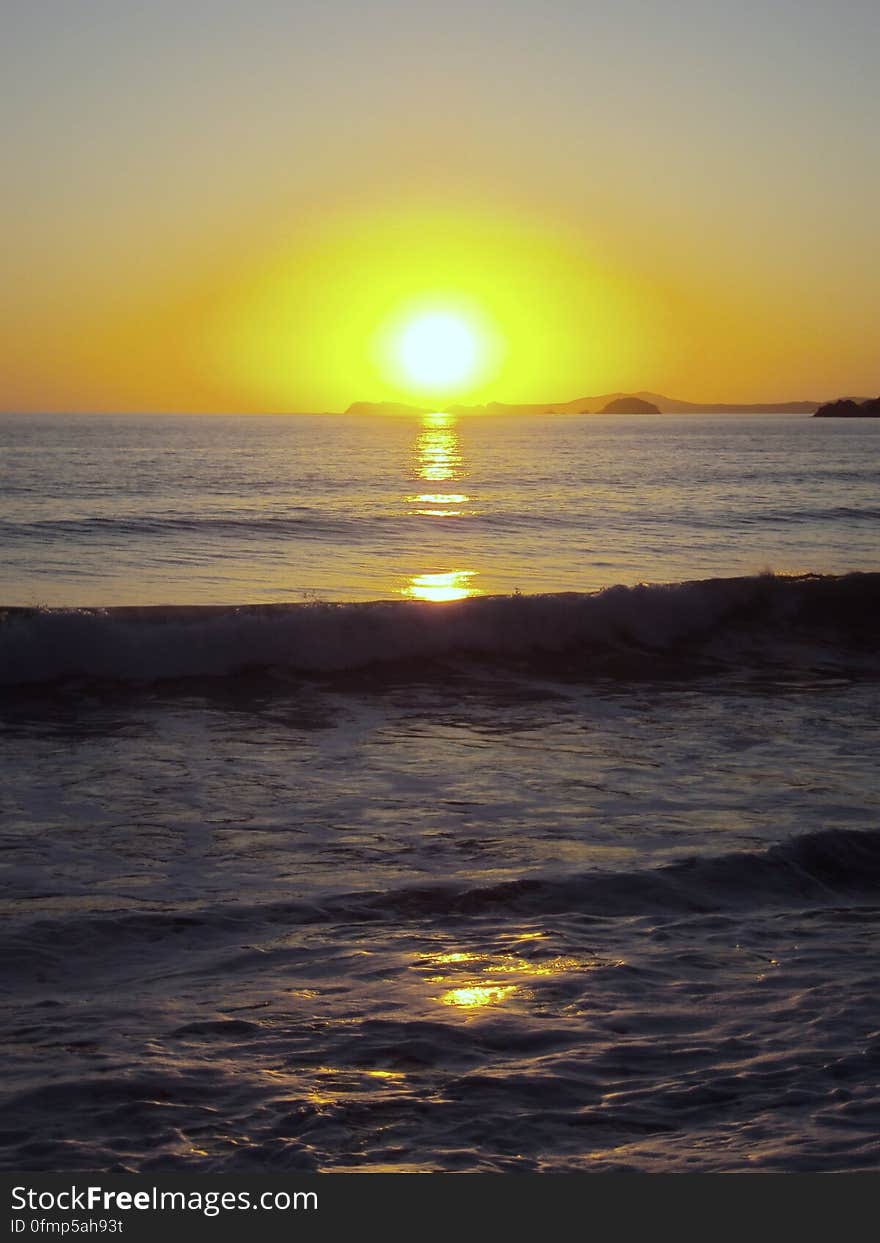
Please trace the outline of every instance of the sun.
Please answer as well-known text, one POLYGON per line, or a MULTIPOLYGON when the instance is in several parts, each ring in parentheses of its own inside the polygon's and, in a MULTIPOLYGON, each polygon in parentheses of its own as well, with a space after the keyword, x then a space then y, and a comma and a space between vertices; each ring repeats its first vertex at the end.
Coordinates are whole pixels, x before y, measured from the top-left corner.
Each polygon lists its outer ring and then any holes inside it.
POLYGON ((378 319, 369 340, 369 353, 376 372, 390 391, 406 401, 421 400, 436 403, 436 410, 452 398, 479 400, 501 372, 507 353, 507 342, 495 318, 473 298, 444 291, 426 292, 399 302, 378 319))
POLYGON ((421 314, 407 323, 401 333, 397 351, 401 367, 408 380, 417 387, 433 391, 447 391, 466 384, 474 374, 478 359, 477 338, 462 318, 450 312, 436 311, 421 314))

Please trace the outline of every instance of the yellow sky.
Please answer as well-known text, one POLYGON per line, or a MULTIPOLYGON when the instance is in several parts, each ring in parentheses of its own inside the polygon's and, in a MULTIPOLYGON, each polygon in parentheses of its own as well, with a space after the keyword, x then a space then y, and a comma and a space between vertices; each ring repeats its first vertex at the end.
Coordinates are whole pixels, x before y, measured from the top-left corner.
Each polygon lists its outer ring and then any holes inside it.
POLYGON ((721 4, 673 3, 679 23, 661 22, 651 6, 570 4, 377 3, 367 16, 354 4, 217 4, 122 6, 97 1, 73 15, 69 6, 11 4, 3 78, 12 125, 5 164, 12 173, 0 210, 6 256, 0 329, 0 408, 16 410, 334 411, 356 400, 414 400, 420 395, 388 361, 389 341, 407 316, 434 309, 462 315, 480 337, 480 362, 457 401, 557 401, 614 390, 649 389, 692 400, 814 399, 880 389, 875 335, 880 269, 874 242, 877 162, 865 95, 874 6, 851 3, 844 28, 818 6, 800 6, 797 29, 756 3, 733 15, 721 4))

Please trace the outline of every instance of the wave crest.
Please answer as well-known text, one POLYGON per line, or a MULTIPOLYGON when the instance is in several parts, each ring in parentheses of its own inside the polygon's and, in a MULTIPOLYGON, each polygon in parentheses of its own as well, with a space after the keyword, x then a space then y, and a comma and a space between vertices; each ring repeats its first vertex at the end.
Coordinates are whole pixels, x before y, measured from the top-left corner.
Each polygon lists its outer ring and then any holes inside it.
POLYGON ((230 607, 199 606, 93 609, 9 609, 0 614, 0 684, 12 686, 83 677, 119 681, 144 681, 239 674, 254 669, 282 668, 309 673, 334 673, 394 662, 441 662, 457 657, 487 662, 522 661, 544 670, 561 662, 566 672, 581 675, 629 672, 644 676, 665 663, 684 660, 729 665, 790 661, 798 647, 814 665, 856 656, 869 659, 876 655, 875 619, 880 601, 880 573, 856 573, 842 576, 759 576, 656 585, 618 586, 598 592, 477 598, 440 604, 411 601, 385 601, 363 604, 288 604, 230 607))

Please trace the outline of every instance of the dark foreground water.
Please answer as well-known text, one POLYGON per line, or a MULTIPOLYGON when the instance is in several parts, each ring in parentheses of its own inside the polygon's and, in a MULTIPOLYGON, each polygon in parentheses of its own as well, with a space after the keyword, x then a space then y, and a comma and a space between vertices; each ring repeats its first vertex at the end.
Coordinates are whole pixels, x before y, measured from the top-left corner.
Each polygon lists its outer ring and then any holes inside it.
POLYGON ((874 631, 880 576, 840 579, 751 579, 580 596, 196 613, 8 614, 0 630, 7 688, 2 710, 6 1078, 1 1161, 14 1170, 859 1170, 880 1168, 880 1012, 876 990, 880 894, 877 758, 879 692, 874 631))

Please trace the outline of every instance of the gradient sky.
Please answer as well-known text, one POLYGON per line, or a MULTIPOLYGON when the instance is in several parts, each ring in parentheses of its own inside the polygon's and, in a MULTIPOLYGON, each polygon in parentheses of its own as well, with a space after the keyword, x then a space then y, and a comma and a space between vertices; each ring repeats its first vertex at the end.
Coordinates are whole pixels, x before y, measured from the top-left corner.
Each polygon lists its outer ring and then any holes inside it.
POLYGON ((1 37, 4 104, 3 279, 0 408, 11 410, 330 410, 355 400, 408 397, 376 360, 376 333, 410 306, 453 300, 485 318, 505 346, 493 371, 462 400, 541 401, 643 387, 694 400, 815 399, 880 391, 880 247, 877 243, 880 6, 871 1, 537 0, 356 3, 352 0, 151 0, 4 0, 1 37))

